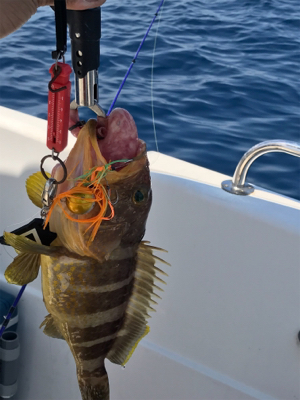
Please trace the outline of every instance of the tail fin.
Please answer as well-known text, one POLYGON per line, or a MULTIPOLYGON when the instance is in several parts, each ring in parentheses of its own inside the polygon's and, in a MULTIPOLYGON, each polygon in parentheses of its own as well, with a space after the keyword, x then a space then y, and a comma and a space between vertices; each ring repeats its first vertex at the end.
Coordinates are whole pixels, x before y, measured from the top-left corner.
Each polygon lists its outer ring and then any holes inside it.
POLYGON ((101 374, 94 374, 94 376, 88 376, 88 377, 78 373, 78 379, 79 387, 81 392, 82 400, 109 400, 110 396, 109 395, 109 383, 107 374, 105 368, 100 368, 102 369, 101 374))

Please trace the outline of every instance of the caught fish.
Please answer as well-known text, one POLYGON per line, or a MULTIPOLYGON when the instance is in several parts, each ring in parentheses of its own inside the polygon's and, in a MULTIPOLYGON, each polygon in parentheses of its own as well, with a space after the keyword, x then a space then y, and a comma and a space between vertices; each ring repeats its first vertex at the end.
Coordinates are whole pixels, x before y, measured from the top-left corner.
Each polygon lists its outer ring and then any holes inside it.
MULTIPOLYGON (((161 290, 157 283, 165 283, 157 274, 167 275, 155 265, 156 261, 165 262, 152 253, 157 250, 161 250, 142 240, 152 199, 150 175, 145 143, 138 138, 136 126, 130 114, 123 109, 116 109, 106 118, 90 121, 81 129, 76 142, 65 163, 69 177, 58 186, 56 196, 48 213, 45 223, 57 236, 50 246, 39 244, 27 238, 10 233, 4 233, 5 242, 16 248, 18 255, 4 273, 8 282, 21 285, 27 284, 36 278, 41 264, 44 302, 49 314, 41 325, 48 336, 66 340, 74 357, 80 391, 84 400, 109 400, 109 383, 104 363, 106 358, 115 364, 125 365, 138 343, 150 331, 147 323, 148 313, 156 303, 155 298, 160 298, 154 291, 161 290)), ((26 185, 28 195, 35 205, 42 207, 41 196, 45 181, 40 172, 28 178, 26 185)), ((59 181, 63 175, 62 167, 58 165, 52 170, 52 177, 59 181)))

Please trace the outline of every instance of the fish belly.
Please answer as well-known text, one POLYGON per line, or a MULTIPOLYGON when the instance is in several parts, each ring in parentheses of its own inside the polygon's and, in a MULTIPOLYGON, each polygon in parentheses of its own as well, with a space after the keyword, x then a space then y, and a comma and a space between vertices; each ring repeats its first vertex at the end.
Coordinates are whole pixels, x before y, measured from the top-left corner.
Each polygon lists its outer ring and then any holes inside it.
POLYGON ((47 309, 50 314, 57 329, 67 342, 73 354, 76 363, 78 380, 83 399, 109 399, 108 381, 104 364, 104 360, 107 354, 112 347, 124 321, 125 313, 134 283, 135 257, 119 260, 108 260, 100 264, 97 260, 91 259, 78 260, 65 257, 53 258, 42 256, 42 282, 44 301, 47 309))

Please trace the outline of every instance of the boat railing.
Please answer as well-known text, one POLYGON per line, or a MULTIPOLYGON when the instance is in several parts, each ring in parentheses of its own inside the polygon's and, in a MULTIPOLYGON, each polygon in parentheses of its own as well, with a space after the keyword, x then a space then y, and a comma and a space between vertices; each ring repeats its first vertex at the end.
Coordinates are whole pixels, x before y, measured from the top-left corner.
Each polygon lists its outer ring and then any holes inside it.
POLYGON ((232 181, 228 180, 222 182, 222 188, 226 191, 238 195, 248 195, 254 192, 255 188, 253 185, 246 182, 246 177, 249 169, 253 162, 259 157, 267 153, 274 152, 281 152, 298 157, 300 157, 300 144, 292 141, 274 140, 265 141, 258 144, 249 149, 243 156, 239 162, 235 170, 232 181))

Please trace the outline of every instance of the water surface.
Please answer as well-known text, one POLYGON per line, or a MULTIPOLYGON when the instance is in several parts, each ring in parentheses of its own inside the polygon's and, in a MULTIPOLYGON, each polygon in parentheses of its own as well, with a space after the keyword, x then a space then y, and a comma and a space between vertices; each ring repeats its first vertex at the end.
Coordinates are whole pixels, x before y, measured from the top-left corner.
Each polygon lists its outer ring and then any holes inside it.
MULTIPOLYGON (((165 0, 158 32, 153 75, 153 98, 155 122, 159 151, 220 172, 231 175, 244 152, 261 140, 282 139, 300 142, 300 84, 299 80, 300 44, 300 2, 296 0, 214 0, 191 0, 177 1, 165 0)), ((50 75, 48 71, 52 63, 51 52, 55 47, 54 14, 48 6, 42 9, 22 28, 0 42, 1 57, 0 66, 0 104, 27 113, 43 118, 47 116, 47 87, 50 75)), ((149 0, 143 3, 139 0, 117 1, 108 0, 102 9, 101 65, 99 71, 100 103, 104 109, 108 109, 160 1, 149 0)), ((116 105, 127 108, 135 118, 141 138, 145 140, 150 150, 156 150, 153 125, 151 99, 151 78, 153 46, 157 26, 156 21, 116 105)), ((300 199, 300 159, 282 154, 275 153, 261 157, 250 169, 247 180, 258 185, 300 199)), ((70 46, 65 60, 70 61, 70 46)), ((87 117, 86 113, 82 110, 81 117, 87 117)))

